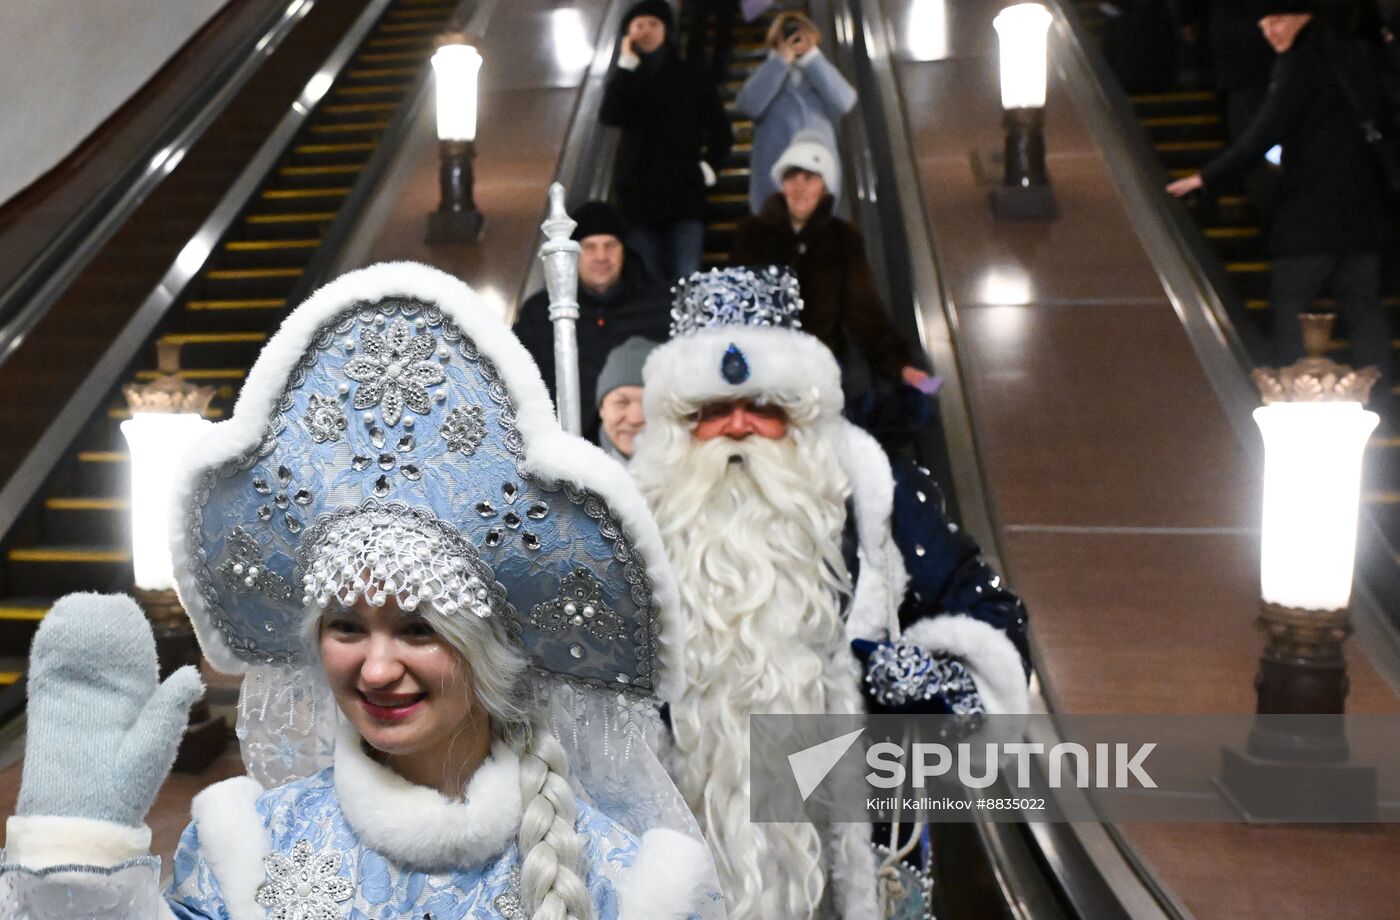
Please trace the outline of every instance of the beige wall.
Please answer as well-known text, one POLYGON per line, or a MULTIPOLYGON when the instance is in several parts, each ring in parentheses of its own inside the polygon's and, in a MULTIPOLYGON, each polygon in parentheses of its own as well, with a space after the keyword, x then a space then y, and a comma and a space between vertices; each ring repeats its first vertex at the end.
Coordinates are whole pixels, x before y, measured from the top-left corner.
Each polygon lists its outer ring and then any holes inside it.
POLYGON ((0 203, 8 200, 76 149, 87 136, 128 99, 229 0, 0 0, 0 203))

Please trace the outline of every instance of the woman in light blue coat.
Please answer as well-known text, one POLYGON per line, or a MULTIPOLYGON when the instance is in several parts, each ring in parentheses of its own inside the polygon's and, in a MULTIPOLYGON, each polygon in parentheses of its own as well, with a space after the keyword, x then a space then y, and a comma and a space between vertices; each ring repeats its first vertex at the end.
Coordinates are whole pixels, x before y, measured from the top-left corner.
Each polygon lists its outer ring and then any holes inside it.
MULTIPOLYGON (((766 198, 780 190, 770 176, 770 169, 800 130, 819 131, 829 150, 838 151, 834 125, 856 105, 856 92, 818 47, 820 36, 814 24, 801 12, 785 12, 776 17, 768 33, 769 57, 747 80, 737 96, 738 110, 754 121, 749 193, 751 211, 758 214, 766 198)), ((839 199, 840 181, 828 190, 839 199)))

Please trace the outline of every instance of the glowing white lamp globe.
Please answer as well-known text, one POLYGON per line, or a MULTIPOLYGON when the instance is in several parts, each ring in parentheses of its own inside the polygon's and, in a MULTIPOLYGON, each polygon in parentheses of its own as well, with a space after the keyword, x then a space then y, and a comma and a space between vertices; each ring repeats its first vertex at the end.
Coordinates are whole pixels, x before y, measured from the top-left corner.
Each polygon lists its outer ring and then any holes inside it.
POLYGON ((1020 3, 1005 8, 995 18, 993 24, 998 34, 1000 51, 1000 84, 1003 109, 1041 108, 1045 107, 1048 60, 1047 35, 1053 17, 1045 6, 1038 3, 1020 3))
POLYGON ((478 80, 482 57, 475 47, 467 44, 452 43, 439 47, 431 59, 436 80, 437 132, 441 141, 475 142, 477 127, 478 80))
POLYGON ((1261 594, 1264 602, 1288 608, 1319 611, 1342 610, 1349 606, 1354 572, 1363 457, 1366 441, 1379 421, 1378 414, 1364 410, 1359 401, 1278 402, 1256 409, 1253 416, 1264 438, 1265 460, 1262 532, 1261 594))
POLYGON ((131 419, 122 423, 121 430, 129 446, 131 477, 131 496, 132 558, 136 587, 146 591, 161 591, 174 589, 173 567, 170 549, 170 525, 173 514, 173 489, 175 465, 185 450, 208 430, 213 424, 194 413, 135 412, 131 419))

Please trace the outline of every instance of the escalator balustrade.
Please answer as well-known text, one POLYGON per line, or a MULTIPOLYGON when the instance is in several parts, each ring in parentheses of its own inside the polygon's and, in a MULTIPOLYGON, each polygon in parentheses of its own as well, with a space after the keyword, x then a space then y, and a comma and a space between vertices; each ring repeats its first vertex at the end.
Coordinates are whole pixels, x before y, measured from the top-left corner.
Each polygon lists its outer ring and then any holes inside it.
MULTIPOLYGON (((211 420, 227 417, 252 361, 289 307, 288 301, 387 126, 433 51, 434 41, 458 6, 457 0, 399 0, 388 8, 238 219, 162 322, 154 338, 180 344, 183 377, 218 389, 207 415, 211 420)), ((128 590, 131 584, 128 510, 130 466, 119 424, 130 415, 117 389, 64 456, 42 496, 3 540, 3 571, 0 575, 0 685, 17 680, 34 631, 54 598, 74 590, 128 590)), ((156 377, 154 340, 142 348, 128 378, 147 380, 156 377)))
MULTIPOLYGON (((1271 268, 1266 221, 1247 193, 1244 182, 1237 181, 1213 194, 1198 194, 1187 200, 1188 210, 1210 248, 1217 254, 1234 290, 1223 294, 1238 298, 1245 320, 1258 333, 1253 340, 1263 344, 1250 356, 1257 365, 1274 365, 1278 363, 1270 347, 1269 280, 1271 268)), ((1196 172, 1228 144, 1223 99, 1218 93, 1200 88, 1129 95, 1141 127, 1145 131, 1168 178, 1181 178, 1196 172)), ((1383 528, 1392 547, 1400 546, 1400 419, 1388 419, 1388 426, 1378 431, 1369 442, 1364 500, 1383 528)), ((1382 292, 1382 304, 1393 330, 1400 324, 1400 295, 1392 265, 1382 292)), ((1078 14, 1092 36, 1104 34, 1104 14, 1101 2, 1076 2, 1078 14)), ((1338 319, 1331 357, 1341 361, 1348 360, 1345 322, 1338 319)), ((1316 302, 1318 312, 1335 312, 1335 302, 1325 295, 1316 302)), ((1400 336, 1391 341, 1400 351, 1400 336)))

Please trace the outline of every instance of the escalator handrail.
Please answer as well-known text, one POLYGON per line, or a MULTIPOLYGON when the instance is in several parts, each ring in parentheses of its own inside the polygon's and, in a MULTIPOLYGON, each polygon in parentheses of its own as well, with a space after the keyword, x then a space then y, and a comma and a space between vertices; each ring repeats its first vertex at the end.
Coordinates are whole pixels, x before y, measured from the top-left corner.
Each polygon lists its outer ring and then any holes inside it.
MULTIPOLYGON (((565 186, 567 208, 570 213, 589 200, 606 200, 610 195, 620 130, 602 125, 598 117, 620 34, 621 18, 627 6, 622 0, 609 0, 600 17, 593 59, 589 65, 566 132, 554 179, 565 186)), ((528 269, 522 275, 523 281, 505 319, 508 324, 513 323, 516 313, 530 294, 544 288, 543 266, 536 254, 536 247, 531 250, 528 269)), ((541 204, 540 223, 547 218, 549 207, 547 201, 541 204)))
POLYGON ((203 268, 216 245, 239 216, 351 58, 393 0, 372 0, 301 92, 199 229, 192 235, 165 274, 135 312, 61 410, 56 415, 0 491, 0 540, 8 536, 18 519, 33 502, 56 467, 95 412, 99 410, 164 317, 203 268))
MULTIPOLYGON (((897 242, 884 241, 887 259, 907 259, 908 266, 890 276, 907 278, 908 291, 891 291, 892 303, 909 303, 916 312, 921 340, 945 383, 940 401, 955 492, 965 526, 992 555, 999 544, 993 511, 985 487, 958 356, 958 308, 944 282, 937 255, 936 240, 924 209, 914 150, 893 65, 894 34, 880 4, 853 5, 850 0, 821 0, 821 5, 835 8, 838 40, 855 46, 840 51, 859 74, 863 113, 871 127, 864 144, 879 165, 876 176, 862 179, 861 197, 874 205, 873 218, 876 226, 893 229, 897 242)), ((979 819, 976 829, 1010 916, 1020 919, 1078 914, 1103 919, 1169 915, 1156 888, 1146 883, 1136 865, 1089 854, 1077 835, 1065 827, 998 823, 979 819), (1130 912, 1123 899, 1126 895, 1139 909, 1130 912)), ((863 169, 863 161, 857 156, 853 167, 863 169)))
POLYGON ((8 359, 124 223, 175 168, 237 94, 311 10, 318 0, 288 0, 230 55, 225 65, 212 71, 128 165, 41 249, 0 295, 0 365, 8 359))
MULTIPOLYGON (((423 106, 431 102, 432 65, 425 62, 378 140, 376 149, 361 170, 310 260, 287 297, 288 306, 299 305, 320 287, 351 267, 344 263, 347 250, 357 234, 361 221, 400 151, 415 129, 423 106)), ((460 0, 454 11, 453 20, 464 24, 463 29, 468 35, 481 36, 498 0, 460 0)))

